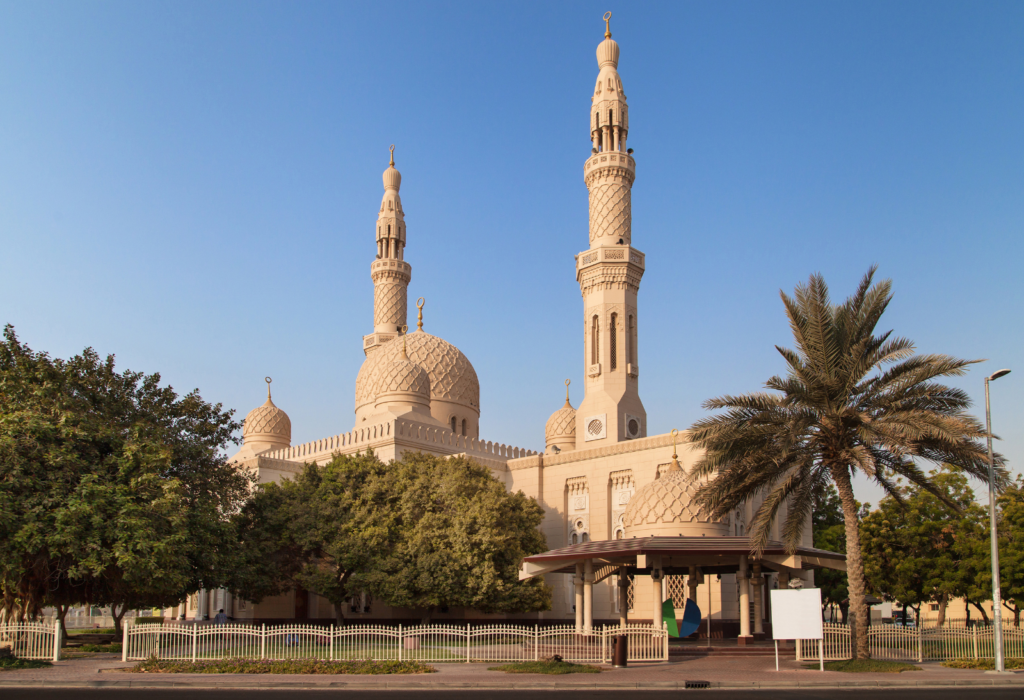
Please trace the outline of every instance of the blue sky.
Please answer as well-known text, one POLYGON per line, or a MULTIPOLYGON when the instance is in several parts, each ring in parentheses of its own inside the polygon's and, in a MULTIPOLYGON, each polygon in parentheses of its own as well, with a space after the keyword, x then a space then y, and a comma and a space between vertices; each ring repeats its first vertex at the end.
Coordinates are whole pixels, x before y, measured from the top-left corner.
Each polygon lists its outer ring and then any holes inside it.
MULTIPOLYGON (((990 359, 957 383, 981 402, 983 376, 1006 365, 1016 371, 993 386, 994 427, 1016 472, 1024 455, 1022 226, 1024 217, 1024 4, 1018 2, 702 3, 427 3, 247 2, 0 2, 0 316, 32 347, 66 357, 90 345, 132 369, 161 372, 168 383, 244 413, 264 400, 263 375, 274 376, 275 401, 291 415, 296 444, 351 429, 355 376, 362 361, 361 336, 372 329, 371 259, 388 144, 396 143, 413 276, 409 298, 426 297, 426 329, 461 347, 481 375, 483 438, 541 450, 545 418, 561 405, 566 376, 578 406, 583 372, 582 307, 572 256, 587 247, 587 194, 581 168, 589 152, 588 113, 605 10, 612 10, 638 171, 633 193, 633 244, 648 256, 640 295, 640 384, 652 434, 690 425, 709 396, 755 390, 784 366, 773 346, 792 344, 777 293, 822 272, 839 300, 873 264, 895 284, 895 298, 880 326, 914 339, 920 351, 990 359)), ((877 491, 861 486, 859 496, 877 502, 877 491)))

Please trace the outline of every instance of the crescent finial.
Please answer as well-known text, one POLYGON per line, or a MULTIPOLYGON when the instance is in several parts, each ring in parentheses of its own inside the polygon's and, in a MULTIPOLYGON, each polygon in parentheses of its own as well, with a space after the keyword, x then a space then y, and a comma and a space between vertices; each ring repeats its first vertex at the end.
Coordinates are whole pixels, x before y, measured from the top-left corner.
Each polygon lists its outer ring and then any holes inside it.
POLYGON ((613 12, 609 11, 604 14, 603 18, 606 23, 606 27, 605 38, 611 38, 612 35, 610 31, 610 18, 612 17, 612 13, 613 12))
POLYGON ((390 166, 392 167, 395 165, 394 160, 394 152, 395 148, 394 144, 390 144, 390 166))
POLYGON ((272 378, 268 376, 265 377, 265 382, 267 383, 268 399, 268 401, 271 397, 271 390, 270 386, 272 382, 272 378))
POLYGON ((417 301, 416 305, 418 309, 418 319, 417 326, 418 330, 422 331, 423 325, 423 308, 425 305, 425 301, 424 297, 420 297, 417 301))
POLYGON ((569 400, 569 385, 571 384, 571 380, 567 378, 565 381, 566 391, 566 405, 568 406, 570 405, 569 400))

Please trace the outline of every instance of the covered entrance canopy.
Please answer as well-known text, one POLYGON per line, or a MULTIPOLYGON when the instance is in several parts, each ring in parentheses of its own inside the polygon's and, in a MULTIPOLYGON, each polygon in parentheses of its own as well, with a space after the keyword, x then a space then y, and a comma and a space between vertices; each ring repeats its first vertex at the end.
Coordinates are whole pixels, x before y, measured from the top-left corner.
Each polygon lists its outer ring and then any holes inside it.
MULTIPOLYGON (((652 621, 661 620, 662 580, 665 575, 689 575, 689 598, 696 600, 696 589, 701 575, 736 573, 740 584, 740 640, 751 637, 749 608, 750 584, 755 583, 755 606, 759 608, 761 573, 765 570, 779 572, 780 585, 787 585, 790 577, 803 571, 823 568, 846 571, 845 554, 808 547, 799 547, 791 554, 780 541, 770 541, 757 558, 751 554, 750 540, 743 536, 652 536, 617 540, 592 541, 561 548, 525 558, 520 569, 520 581, 546 574, 571 574, 575 576, 577 628, 591 630, 593 623, 592 586, 610 576, 618 575, 620 621, 625 624, 627 615, 626 592, 629 575, 650 576, 653 581, 652 621)), ((755 613, 756 633, 761 632, 761 615, 755 613)))

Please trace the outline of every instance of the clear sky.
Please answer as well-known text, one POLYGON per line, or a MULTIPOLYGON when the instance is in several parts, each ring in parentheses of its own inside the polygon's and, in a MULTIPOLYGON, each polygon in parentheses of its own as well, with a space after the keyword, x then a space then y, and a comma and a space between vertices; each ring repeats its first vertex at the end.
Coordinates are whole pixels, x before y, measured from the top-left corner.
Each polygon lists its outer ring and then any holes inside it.
MULTIPOLYGON (((581 169, 589 152, 588 113, 605 10, 612 10, 637 166, 633 198, 633 244, 648 255, 639 314, 640 386, 652 435, 691 424, 709 396, 755 390, 784 366, 773 345, 792 345, 778 295, 820 270, 841 300, 874 262, 895 285, 895 298, 880 326, 914 339, 920 351, 989 359, 957 383, 972 393, 983 416, 983 377, 1004 365, 1016 371, 993 385, 994 427, 1016 472, 1024 459, 1024 281, 1024 2, 417 3, 263 2, 0 2, 0 323, 12 323, 28 345, 64 357, 88 347, 117 355, 121 367, 161 373, 167 382, 244 413, 264 401, 264 375, 273 376, 275 402, 291 415, 294 444, 351 430, 362 335, 372 330, 371 259, 388 144, 396 143, 413 276, 409 298, 426 297, 425 329, 459 346, 474 363, 482 384, 482 438, 540 450, 547 416, 561 405, 567 376, 575 406, 582 396, 583 318, 573 256, 588 246, 588 202, 581 169)), ((876 502, 879 495, 861 484, 858 496, 876 502)))

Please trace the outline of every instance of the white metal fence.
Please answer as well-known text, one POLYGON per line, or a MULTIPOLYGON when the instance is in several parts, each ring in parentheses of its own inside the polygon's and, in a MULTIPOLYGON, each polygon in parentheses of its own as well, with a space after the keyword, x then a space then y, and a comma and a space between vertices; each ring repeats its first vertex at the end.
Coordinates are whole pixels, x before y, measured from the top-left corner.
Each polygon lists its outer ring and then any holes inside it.
MULTIPOLYGON (((875 659, 915 662, 967 659, 995 658, 994 627, 977 626, 968 628, 908 628, 886 625, 868 627, 868 643, 871 657, 875 659)), ((850 626, 826 623, 824 629, 823 647, 825 660, 841 660, 853 658, 850 626)), ((1002 631, 1004 656, 1008 658, 1024 658, 1024 629, 1005 625, 1002 631)), ((817 660, 819 656, 819 640, 796 640, 796 660, 817 660)))
POLYGON ((668 633, 666 629, 647 625, 608 626, 588 632, 577 632, 573 626, 545 627, 527 627, 508 625, 472 626, 437 625, 406 627, 398 626, 357 625, 344 627, 301 625, 259 626, 236 624, 151 624, 125 625, 123 632, 123 661, 141 660, 154 656, 161 659, 194 661, 233 658, 280 660, 295 659, 342 660, 416 660, 430 663, 447 662, 512 662, 537 660, 557 655, 567 661, 596 663, 611 662, 614 638, 619 635, 627 636, 628 661, 668 661, 668 633))
POLYGON ((24 622, 0 625, 0 646, 9 646, 14 656, 24 659, 49 660, 58 661, 60 657, 61 635, 59 623, 24 622))

